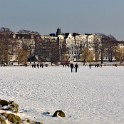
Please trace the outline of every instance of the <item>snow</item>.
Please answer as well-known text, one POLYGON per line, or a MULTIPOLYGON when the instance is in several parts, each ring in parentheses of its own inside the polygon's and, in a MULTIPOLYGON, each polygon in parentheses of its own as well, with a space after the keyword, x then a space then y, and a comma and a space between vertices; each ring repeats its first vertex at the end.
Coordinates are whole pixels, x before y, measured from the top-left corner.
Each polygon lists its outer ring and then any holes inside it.
POLYGON ((79 66, 78 73, 72 72, 69 67, 55 66, 51 66, 42 68, 20 67, 0 67, 0 99, 10 100, 14 101, 19 104, 19 108, 20 112, 27 118, 31 118, 32 120, 39 121, 43 122, 43 124, 98 124, 124 124, 124 98, 123 100, 124 92, 124 67, 118 66, 119 67, 109 66, 105 66, 101 68, 97 68, 93 67, 90 70, 88 66, 79 66), (61 110, 65 112, 66 116, 65 118, 56 117, 52 117, 53 113, 57 110, 61 110), (50 112, 50 115, 45 113, 50 112))

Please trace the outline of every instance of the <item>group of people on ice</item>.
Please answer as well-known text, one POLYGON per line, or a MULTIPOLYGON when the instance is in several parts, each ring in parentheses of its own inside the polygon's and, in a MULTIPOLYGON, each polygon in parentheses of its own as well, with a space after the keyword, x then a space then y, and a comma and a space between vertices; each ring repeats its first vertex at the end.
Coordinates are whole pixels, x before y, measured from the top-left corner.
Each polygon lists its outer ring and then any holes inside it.
POLYGON ((89 64, 89 66, 90 70, 92 66, 94 66, 98 68, 98 67, 102 67, 102 64, 98 64, 92 65, 94 64, 89 64))
POLYGON ((71 71, 72 73, 74 68, 75 68, 75 72, 77 72, 78 66, 77 62, 75 65, 72 63, 70 65, 71 71))
POLYGON ((42 67, 43 69, 44 65, 42 64, 34 64, 36 63, 32 64, 32 68, 36 68, 37 66, 37 68, 42 67))

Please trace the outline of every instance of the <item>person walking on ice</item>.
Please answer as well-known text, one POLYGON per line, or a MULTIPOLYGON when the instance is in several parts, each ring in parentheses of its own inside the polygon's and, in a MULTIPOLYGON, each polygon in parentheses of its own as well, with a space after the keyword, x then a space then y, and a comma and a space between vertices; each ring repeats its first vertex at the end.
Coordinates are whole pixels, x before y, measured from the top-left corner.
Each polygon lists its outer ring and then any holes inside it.
POLYGON ((73 63, 70 64, 71 70, 72 73, 73 71, 74 66, 73 63))
POLYGON ((75 72, 77 72, 78 64, 76 62, 75 67, 75 72))

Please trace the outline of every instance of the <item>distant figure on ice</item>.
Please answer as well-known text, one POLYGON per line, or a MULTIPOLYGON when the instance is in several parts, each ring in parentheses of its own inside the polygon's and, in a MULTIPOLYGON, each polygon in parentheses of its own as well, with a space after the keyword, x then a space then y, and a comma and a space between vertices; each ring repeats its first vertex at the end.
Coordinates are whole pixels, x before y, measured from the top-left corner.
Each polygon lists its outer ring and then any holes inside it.
POLYGON ((43 63, 42 64, 41 62, 40 67, 44 68, 42 67, 44 66, 43 63))
POLYGON ((34 64, 36 63, 32 64, 32 68, 36 68, 36 64, 34 64))
POLYGON ((76 62, 75 67, 75 72, 77 72, 78 64, 76 62))
POLYGON ((92 65, 90 64, 89 64, 89 65, 90 70, 92 65))
POLYGON ((32 69, 34 67, 33 63, 32 65, 32 69))
POLYGON ((42 69, 44 67, 43 63, 42 65, 41 63, 42 69))
POLYGON ((70 64, 71 70, 72 73, 74 67, 73 63, 70 64))
POLYGON ((37 68, 39 68, 39 64, 37 64, 37 68))

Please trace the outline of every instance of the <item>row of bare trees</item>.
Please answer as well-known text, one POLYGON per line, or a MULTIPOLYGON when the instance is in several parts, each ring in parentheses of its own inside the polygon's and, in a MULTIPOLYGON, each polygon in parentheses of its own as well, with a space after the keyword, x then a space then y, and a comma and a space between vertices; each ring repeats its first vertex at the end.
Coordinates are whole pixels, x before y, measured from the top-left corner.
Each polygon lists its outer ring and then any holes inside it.
POLYGON ((17 64, 22 64, 26 65, 29 60, 30 64, 33 60, 33 62, 40 61, 51 61, 53 63, 57 63, 55 62, 59 61, 59 45, 58 41, 51 41, 50 39, 44 40, 41 37, 38 32, 25 30, 19 30, 19 32, 17 32, 17 36, 15 37, 14 38, 14 34, 10 29, 6 28, 1 28, 0 31, 0 63, 4 63, 9 64, 9 57, 12 55, 16 55, 15 61, 19 63, 17 64), (33 33, 33 39, 35 43, 32 47, 31 41, 31 36, 33 33), (27 39, 23 38, 23 34, 24 35, 29 38, 27 39), (18 42, 20 38, 21 41, 22 41, 21 44, 18 42), (19 46, 20 44, 21 46, 21 47, 19 46), (19 38, 18 36, 19 33, 19 38), (20 37, 21 35, 21 40, 20 37))
POLYGON ((8 61, 8 53, 11 45, 12 46, 13 46, 12 42, 11 38, 12 40, 11 35, 12 31, 10 29, 6 28, 1 28, 0 31, 0 59, 2 63, 4 61, 6 64, 8 61))
POLYGON ((101 35, 101 39, 100 40, 96 38, 95 40, 94 38, 94 41, 92 45, 93 49, 94 50, 90 50, 88 47, 84 47, 84 49, 82 51, 82 60, 84 63, 85 64, 87 62, 91 62, 95 61, 96 62, 100 61, 101 63, 102 64, 105 58, 107 58, 109 62, 113 62, 113 60, 120 61, 120 63, 124 61, 124 47, 121 48, 119 45, 122 44, 124 45, 124 41, 117 41, 116 38, 115 39, 112 35, 108 35, 108 36, 103 34, 99 34, 101 35))
MULTIPOLYGON (((16 53, 16 59, 18 62, 18 64, 23 62, 23 64, 26 64, 28 60, 29 61, 36 61, 34 56, 37 55, 40 61, 47 61, 48 57, 50 62, 56 62, 60 60, 60 59, 66 61, 64 60, 68 61, 69 58, 68 57, 66 54, 68 49, 66 49, 66 44, 64 41, 62 45, 61 43, 61 48, 58 40, 58 38, 56 42, 49 43, 51 42, 50 39, 46 40, 43 40, 40 36, 38 32, 36 32, 25 30, 21 30, 17 33, 22 34, 36 34, 34 35, 35 45, 35 50, 33 56, 32 53, 32 46, 23 42, 22 41, 21 48, 17 46, 20 44, 18 43, 16 38, 13 37, 13 32, 8 28, 4 28, 0 28, 0 62, 8 64, 9 60, 9 55, 12 55, 16 53)), ((100 60, 102 64, 104 60, 104 57, 108 57, 110 62, 114 61, 113 60, 113 58, 118 61, 120 61, 120 63, 124 61, 124 48, 119 47, 119 44, 123 43, 124 45, 124 42, 118 41, 112 36, 110 34, 109 36, 102 34, 100 34, 101 38, 100 40, 96 37, 94 40, 94 41, 91 46, 92 46, 93 50, 91 50, 87 47, 87 43, 86 42, 83 46, 83 48, 79 46, 80 52, 80 60, 84 62, 84 65, 86 62, 90 62, 94 61, 97 62, 100 60)))
MULTIPOLYGON (((21 63, 26 64, 28 60, 28 58, 30 54, 31 49, 30 46, 26 45, 28 44, 22 43, 20 48, 19 46, 19 41, 18 43, 17 38, 14 38, 13 35, 14 34, 9 28, 5 28, 3 27, 1 28, 0 29, 0 63, 5 64, 9 64, 9 57, 10 57, 15 54, 16 56, 15 60, 19 63, 17 64, 21 63)), ((21 30, 19 31, 20 35, 21 33, 25 33, 27 34, 31 32, 26 30, 25 30, 21 30)), ((33 32, 31 33, 35 33, 39 34, 37 32, 33 32)))

